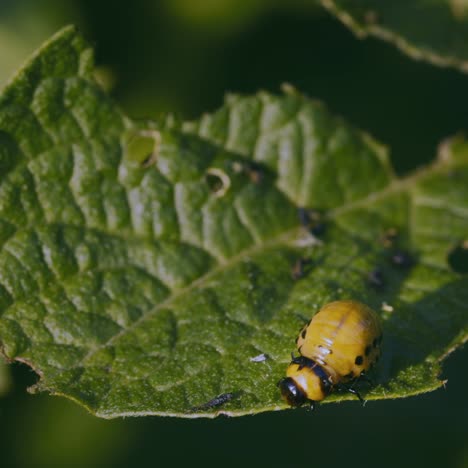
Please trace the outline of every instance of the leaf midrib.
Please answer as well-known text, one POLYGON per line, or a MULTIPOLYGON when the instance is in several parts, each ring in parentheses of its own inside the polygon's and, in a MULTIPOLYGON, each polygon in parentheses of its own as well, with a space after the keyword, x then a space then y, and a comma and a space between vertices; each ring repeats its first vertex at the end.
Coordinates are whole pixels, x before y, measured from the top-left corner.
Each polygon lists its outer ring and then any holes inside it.
POLYGON ((242 251, 238 254, 230 258, 225 262, 216 264, 217 266, 205 273, 185 287, 178 290, 171 294, 165 299, 135 321, 129 327, 125 328, 105 342, 92 350, 78 363, 76 367, 80 367, 84 362, 90 359, 97 353, 117 340, 128 332, 136 328, 147 319, 151 318, 159 310, 169 306, 173 302, 182 296, 189 293, 193 290, 207 282, 224 271, 230 268, 235 264, 262 251, 279 246, 286 245, 286 240, 290 240, 295 239, 300 232, 301 228, 296 227, 260 244, 256 244, 242 251))

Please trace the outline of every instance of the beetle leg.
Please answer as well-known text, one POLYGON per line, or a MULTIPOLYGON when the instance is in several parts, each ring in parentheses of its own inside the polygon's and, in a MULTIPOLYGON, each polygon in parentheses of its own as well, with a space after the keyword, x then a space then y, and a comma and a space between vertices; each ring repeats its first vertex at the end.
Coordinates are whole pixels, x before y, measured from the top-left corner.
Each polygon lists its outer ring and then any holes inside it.
POLYGON ((366 371, 362 371, 358 380, 362 380, 371 385, 374 385, 374 381, 369 377, 368 376, 365 372, 366 371))
POLYGON ((359 400, 363 406, 364 406, 366 402, 361 396, 359 392, 351 386, 347 388, 347 391, 352 394, 358 397, 359 400))

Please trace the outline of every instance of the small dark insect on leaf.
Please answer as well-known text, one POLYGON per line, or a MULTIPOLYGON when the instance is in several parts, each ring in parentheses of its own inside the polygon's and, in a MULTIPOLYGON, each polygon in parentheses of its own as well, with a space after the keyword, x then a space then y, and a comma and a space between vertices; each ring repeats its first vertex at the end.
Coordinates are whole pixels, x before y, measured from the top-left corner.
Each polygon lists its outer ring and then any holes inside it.
POLYGON ((257 185, 261 183, 265 176, 264 171, 261 166, 254 163, 238 162, 237 161, 232 164, 232 169, 237 173, 241 173, 245 174, 249 178, 251 182, 257 185))
POLYGON ((301 223, 304 227, 308 228, 315 222, 319 221, 322 217, 321 213, 317 210, 309 208, 300 207, 299 209, 298 207, 298 216, 301 223))
POLYGON ((291 275, 294 280, 297 280, 305 276, 306 273, 305 268, 312 261, 309 259, 303 258, 299 258, 294 264, 291 270, 291 275))
POLYGON ((248 176, 252 183, 256 184, 256 185, 260 184, 263 180, 264 179, 264 175, 263 171, 259 168, 254 166, 250 166, 246 171, 248 176))
POLYGON ((326 228, 326 224, 322 221, 323 217, 319 210, 312 209, 302 207, 298 209, 298 217, 300 222, 303 227, 307 229, 315 236, 319 236, 324 234, 326 228))
POLYGON ((302 226, 307 227, 309 227, 310 219, 307 209, 300 207, 302 208, 298 208, 298 217, 300 222, 302 226))
POLYGON ((390 258, 391 263, 395 266, 405 269, 412 267, 414 263, 414 259, 412 257, 408 252, 402 250, 398 250, 393 252, 390 258))
POLYGON ((367 277, 367 281, 369 285, 377 289, 381 289, 384 287, 385 283, 384 277, 382 272, 380 269, 376 268, 369 273, 367 277))
POLYGON ((310 231, 314 236, 318 237, 324 234, 326 230, 326 224, 322 223, 317 223, 311 227, 310 231))
POLYGON ((211 400, 201 405, 193 407, 188 411, 193 412, 198 412, 218 407, 240 396, 240 392, 231 392, 227 393, 224 393, 217 396, 211 400))

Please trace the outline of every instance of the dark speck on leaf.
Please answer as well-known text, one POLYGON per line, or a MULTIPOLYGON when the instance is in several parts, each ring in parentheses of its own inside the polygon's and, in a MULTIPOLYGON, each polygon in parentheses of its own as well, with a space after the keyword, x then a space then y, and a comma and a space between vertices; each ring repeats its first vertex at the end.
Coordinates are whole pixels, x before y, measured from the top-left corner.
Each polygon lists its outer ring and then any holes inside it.
POLYGON ((291 275, 294 280, 297 280, 305 276, 306 272, 305 270, 306 266, 310 264, 310 259, 300 258, 294 264, 291 271, 291 275))
POLYGON ((245 175, 249 178, 251 182, 257 185, 261 183, 265 177, 265 173, 263 168, 260 165, 253 162, 243 162, 235 161, 232 165, 232 169, 237 173, 241 173, 245 175))
POLYGON ((381 289, 384 287, 385 283, 384 277, 382 271, 379 269, 373 269, 368 275, 367 280, 369 285, 377 289, 381 289))
POLYGON ((260 184, 263 180, 264 176, 264 173, 258 168, 249 168, 248 173, 247 171, 248 176, 252 183, 256 184, 256 185, 260 184))
POLYGON ((305 209, 307 208, 300 207, 299 209, 298 207, 298 217, 300 222, 302 226, 307 227, 309 227, 309 225, 311 221, 309 214, 309 210, 305 209))
POLYGON ((404 269, 412 267, 414 263, 414 261, 410 254, 404 251, 400 250, 393 252, 391 256, 391 263, 396 266, 404 269))
POLYGON ((468 273, 468 239, 458 244, 453 247, 448 254, 447 260, 450 267, 453 271, 460 274, 464 274, 468 273))
POLYGON ((211 409, 211 408, 215 408, 224 404, 240 396, 240 392, 233 392, 231 393, 224 393, 217 396, 211 400, 201 405, 193 407, 188 411, 192 412, 198 412, 211 409))
POLYGON ((303 227, 309 230, 312 235, 316 236, 323 235, 326 229, 326 225, 323 221, 323 217, 319 210, 311 209, 301 207, 298 210, 298 217, 300 222, 303 227))
POLYGON ((311 227, 310 231, 313 235, 318 237, 324 234, 326 230, 326 224, 322 223, 317 223, 311 227))

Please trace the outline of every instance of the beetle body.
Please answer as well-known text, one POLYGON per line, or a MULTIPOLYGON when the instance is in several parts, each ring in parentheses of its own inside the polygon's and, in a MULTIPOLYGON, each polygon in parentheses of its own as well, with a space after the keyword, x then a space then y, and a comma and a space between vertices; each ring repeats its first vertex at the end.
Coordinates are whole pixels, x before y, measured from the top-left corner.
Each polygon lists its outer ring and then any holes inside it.
MULTIPOLYGON (((285 378, 279 384, 283 396, 290 405, 299 406, 307 401, 321 401, 337 387, 353 382, 371 368, 379 359, 382 336, 382 331, 379 319, 375 312, 364 304, 350 300, 332 302, 325 305, 315 315, 301 330, 296 341, 300 356, 293 359, 288 367, 285 378)), ((356 393, 350 386, 349 391, 356 393)))

